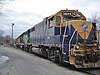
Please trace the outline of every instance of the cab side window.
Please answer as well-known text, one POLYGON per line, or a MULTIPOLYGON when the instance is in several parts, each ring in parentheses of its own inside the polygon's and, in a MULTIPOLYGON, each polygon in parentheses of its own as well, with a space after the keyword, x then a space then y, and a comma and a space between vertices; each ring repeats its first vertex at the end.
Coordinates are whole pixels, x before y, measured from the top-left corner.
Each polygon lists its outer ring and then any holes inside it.
POLYGON ((61 21, 61 17, 60 16, 56 16, 56 21, 57 25, 60 25, 61 21))
POLYGON ((48 23, 48 28, 52 28, 54 24, 53 22, 53 18, 49 19, 48 20, 47 25, 48 23))

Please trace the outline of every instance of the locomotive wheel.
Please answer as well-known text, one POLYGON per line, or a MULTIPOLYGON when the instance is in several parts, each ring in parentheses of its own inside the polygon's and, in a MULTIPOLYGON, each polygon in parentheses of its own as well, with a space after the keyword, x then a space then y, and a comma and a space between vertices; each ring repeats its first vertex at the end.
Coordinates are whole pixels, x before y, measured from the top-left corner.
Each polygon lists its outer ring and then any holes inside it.
POLYGON ((60 62, 60 58, 58 54, 57 55, 57 50, 48 50, 48 59, 50 59, 52 61, 57 63, 60 62))
POLYGON ((29 52, 32 53, 32 48, 29 48, 29 52))
POLYGON ((32 45, 30 45, 29 48, 29 52, 32 53, 32 45))
POLYGON ((47 52, 45 47, 44 47, 42 48, 41 49, 41 55, 45 56, 43 57, 48 57, 48 52, 47 52))
POLYGON ((54 62, 58 63, 59 61, 59 56, 58 55, 54 57, 54 62))
POLYGON ((50 59, 50 50, 48 49, 46 49, 47 53, 47 58, 50 59))

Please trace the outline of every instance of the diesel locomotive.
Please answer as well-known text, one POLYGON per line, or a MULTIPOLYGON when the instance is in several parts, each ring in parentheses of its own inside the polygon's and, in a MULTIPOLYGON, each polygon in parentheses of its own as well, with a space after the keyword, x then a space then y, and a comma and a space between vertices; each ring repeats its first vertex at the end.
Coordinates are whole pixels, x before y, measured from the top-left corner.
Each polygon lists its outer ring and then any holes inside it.
POLYGON ((86 20, 86 18, 82 13, 77 10, 60 10, 59 12, 55 13, 55 14, 45 18, 39 23, 35 25, 31 28, 19 36, 16 40, 16 47, 17 47, 29 52, 33 52, 48 58, 49 59, 56 62, 61 62, 69 63, 77 68, 93 68, 97 67, 100 68, 100 56, 99 43, 97 39, 97 33, 96 24, 86 20))

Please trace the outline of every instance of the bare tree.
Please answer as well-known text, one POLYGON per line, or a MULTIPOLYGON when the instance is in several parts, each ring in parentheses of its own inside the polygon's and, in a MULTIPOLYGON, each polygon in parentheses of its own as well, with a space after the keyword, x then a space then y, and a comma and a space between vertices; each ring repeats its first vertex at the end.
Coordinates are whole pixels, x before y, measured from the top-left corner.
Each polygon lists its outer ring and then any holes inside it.
POLYGON ((0 35, 1 37, 4 33, 4 31, 0 30, 0 35))
POLYGON ((8 4, 12 1, 15 1, 13 0, 0 0, 0 15, 2 12, 2 8, 3 10, 4 5, 8 4))
POLYGON ((4 31, 0 30, 0 44, 4 43, 4 36, 3 38, 4 31))
POLYGON ((11 40, 11 39, 10 35, 6 35, 5 38, 5 42, 6 44, 10 44, 11 40))
POLYGON ((99 29, 100 31, 100 14, 94 13, 96 14, 92 15, 92 17, 88 20, 95 23, 96 23, 98 31, 99 29))

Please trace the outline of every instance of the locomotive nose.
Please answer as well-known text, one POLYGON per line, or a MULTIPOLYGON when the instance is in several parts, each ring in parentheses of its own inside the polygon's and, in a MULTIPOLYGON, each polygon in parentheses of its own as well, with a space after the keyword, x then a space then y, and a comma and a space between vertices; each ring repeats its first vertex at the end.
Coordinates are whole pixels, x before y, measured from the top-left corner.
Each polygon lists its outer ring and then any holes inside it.
POLYGON ((81 44, 82 42, 83 44, 84 40, 88 42, 88 43, 92 42, 92 23, 84 20, 71 20, 73 21, 69 21, 67 24, 67 25, 71 25, 69 28, 69 32, 72 32, 73 34, 74 30, 77 30, 78 38, 79 39, 81 40, 79 40, 81 44))

